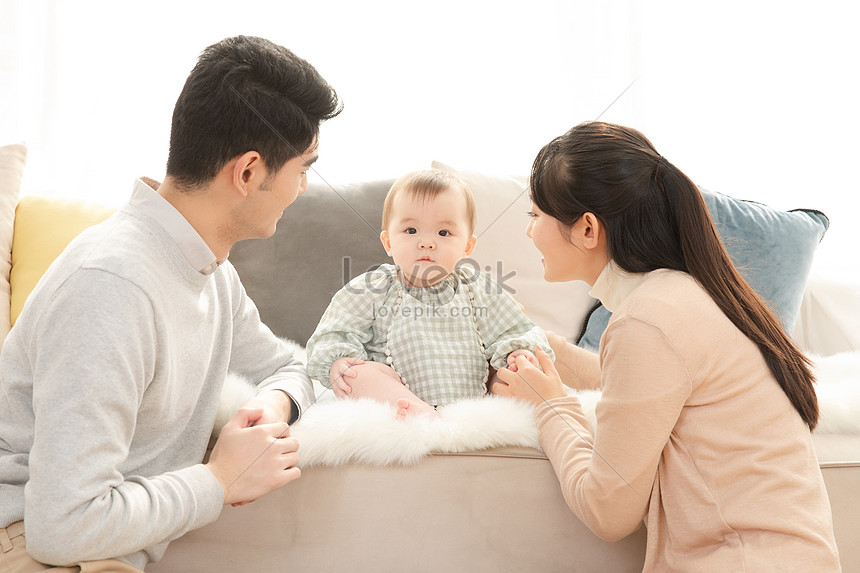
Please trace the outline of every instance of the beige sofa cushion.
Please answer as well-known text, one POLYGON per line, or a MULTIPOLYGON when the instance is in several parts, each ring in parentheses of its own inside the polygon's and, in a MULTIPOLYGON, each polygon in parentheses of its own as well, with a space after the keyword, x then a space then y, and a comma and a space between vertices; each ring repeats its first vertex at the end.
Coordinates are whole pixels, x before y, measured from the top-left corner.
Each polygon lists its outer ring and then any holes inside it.
POLYGON ((527 212, 532 209, 528 194, 528 182, 526 177, 508 177, 455 168, 435 160, 432 167, 458 173, 469 185, 475 198, 477 214, 476 233, 478 240, 472 255, 478 266, 504 287, 523 305, 528 316, 539 326, 573 340, 577 339, 588 311, 595 301, 587 294, 590 288, 585 282, 549 283, 544 280, 540 253, 525 234, 528 221, 527 212))
POLYGON ((12 263, 11 254, 12 249, 15 209, 18 202, 24 167, 26 163, 27 149, 24 144, 13 144, 0 147, 0 278, 0 324, 0 347, 11 327, 10 313, 11 303, 10 271, 12 263))

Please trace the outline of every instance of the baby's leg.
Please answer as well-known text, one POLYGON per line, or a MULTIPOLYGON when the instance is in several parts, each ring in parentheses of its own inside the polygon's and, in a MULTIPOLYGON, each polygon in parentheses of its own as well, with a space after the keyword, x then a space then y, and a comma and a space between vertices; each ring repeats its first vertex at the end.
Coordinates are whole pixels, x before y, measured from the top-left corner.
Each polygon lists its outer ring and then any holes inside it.
POLYGON ((438 416, 436 410, 430 405, 420 399, 403 384, 398 374, 391 367, 378 362, 368 361, 363 364, 351 366, 355 370, 356 376, 348 381, 353 391, 348 395, 352 398, 358 398, 365 397, 397 406, 397 417, 401 419, 414 415, 429 414, 434 417, 438 416))

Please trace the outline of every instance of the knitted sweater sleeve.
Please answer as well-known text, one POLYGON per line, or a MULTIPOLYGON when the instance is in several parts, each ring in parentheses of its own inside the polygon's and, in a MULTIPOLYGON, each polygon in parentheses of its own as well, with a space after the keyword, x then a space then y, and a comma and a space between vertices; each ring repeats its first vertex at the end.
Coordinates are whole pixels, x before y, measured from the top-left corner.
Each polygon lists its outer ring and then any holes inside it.
POLYGON ((691 390, 691 380, 683 360, 657 327, 633 319, 626 319, 611 323, 606 332, 602 352, 602 397, 596 408, 597 432, 594 437, 577 398, 556 398, 538 408, 538 419, 541 445, 550 460, 559 479, 565 499, 576 515, 598 536, 609 541, 621 539, 639 528, 646 515, 662 452, 691 390), (645 366, 659 364, 659 369, 645 366))
POLYGON ((288 394, 297 410, 291 423, 300 417, 302 411, 310 405, 314 398, 313 386, 304 366, 294 356, 290 345, 284 340, 277 338, 261 320, 257 307, 247 295, 232 264, 231 273, 233 300, 233 333, 229 368, 230 372, 257 382, 258 393, 269 390, 282 390, 288 394))
POLYGON ((28 552, 39 561, 58 564, 120 556, 173 539, 218 517, 224 497, 217 479, 201 463, 152 477, 124 476, 123 470, 136 435, 136 421, 145 389, 154 377, 156 337, 153 309, 145 294, 115 275, 100 271, 82 271, 71 276, 46 302, 31 333, 21 339, 29 348, 33 381, 33 442, 29 457, 29 479, 24 493, 28 552))
POLYGON ((557 333, 547 332, 548 340, 555 353, 555 366, 564 384, 578 390, 595 390, 600 388, 600 367, 598 354, 570 343, 567 339, 557 333))

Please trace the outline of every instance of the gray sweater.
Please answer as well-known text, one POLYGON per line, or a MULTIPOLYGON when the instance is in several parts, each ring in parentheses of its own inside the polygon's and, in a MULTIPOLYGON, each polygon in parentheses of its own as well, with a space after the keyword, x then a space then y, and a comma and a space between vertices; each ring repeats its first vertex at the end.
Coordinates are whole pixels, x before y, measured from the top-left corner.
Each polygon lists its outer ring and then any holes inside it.
POLYGON ((57 259, 31 295, 0 353, 0 528, 24 518, 29 552, 35 559, 58 564, 117 556, 139 568, 161 557, 169 541, 218 518, 224 497, 217 479, 201 464, 215 417, 222 385, 228 371, 260 382, 260 388, 286 390, 301 409, 313 400, 311 381, 285 345, 263 325, 233 266, 225 261, 208 276, 191 266, 171 234, 133 201, 103 223, 84 232, 57 259))

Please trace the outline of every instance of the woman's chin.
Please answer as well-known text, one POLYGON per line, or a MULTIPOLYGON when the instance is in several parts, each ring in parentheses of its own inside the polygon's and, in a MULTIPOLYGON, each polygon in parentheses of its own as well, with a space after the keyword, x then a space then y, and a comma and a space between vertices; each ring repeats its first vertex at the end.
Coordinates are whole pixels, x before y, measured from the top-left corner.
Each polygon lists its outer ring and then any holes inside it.
POLYGON ((551 272, 544 266, 544 272, 543 277, 546 282, 554 283, 559 282, 559 283, 566 282, 570 282, 576 280, 581 280, 576 277, 566 276, 560 276, 551 272))

